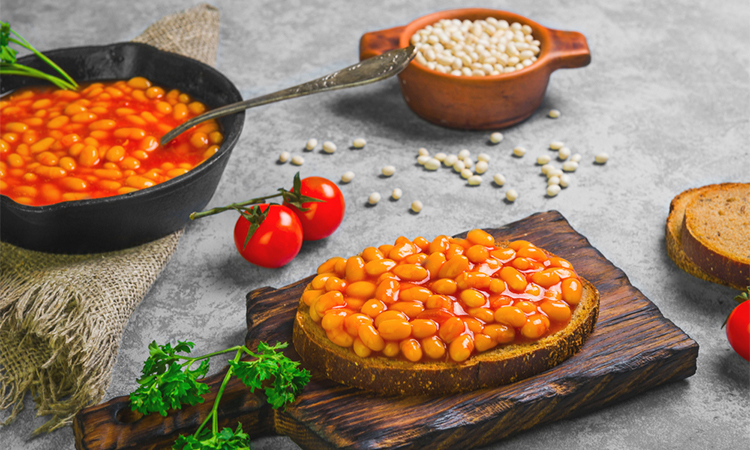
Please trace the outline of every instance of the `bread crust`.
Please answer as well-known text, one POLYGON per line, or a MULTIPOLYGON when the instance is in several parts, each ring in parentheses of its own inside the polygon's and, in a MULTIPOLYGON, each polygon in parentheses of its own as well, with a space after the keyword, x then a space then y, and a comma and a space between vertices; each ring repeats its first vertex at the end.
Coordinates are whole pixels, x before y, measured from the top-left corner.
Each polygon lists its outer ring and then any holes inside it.
POLYGON ((695 239, 685 227, 686 212, 689 206, 695 199, 704 194, 719 190, 729 189, 739 186, 747 186, 747 183, 722 183, 689 189, 679 194, 671 201, 669 214, 666 223, 665 233, 667 252, 674 263, 684 271, 696 277, 710 282, 729 286, 743 291, 746 286, 724 275, 727 269, 721 269, 717 271, 711 271, 703 269, 712 266, 710 262, 702 260, 699 255, 705 250, 699 249, 702 245, 698 242, 696 247, 695 239), (685 244, 688 240, 692 242, 687 244, 690 248, 691 255, 686 254, 685 244), (695 262, 692 258, 698 258, 695 262), (700 263, 700 267, 696 262, 700 263))
POLYGON ((535 375, 560 363, 579 351, 585 341, 593 331, 599 313, 599 293, 591 283, 581 277, 584 290, 581 301, 575 310, 567 327, 536 342, 504 346, 475 355, 460 364, 448 362, 424 362, 416 363, 379 356, 361 358, 348 349, 337 346, 329 340, 321 326, 313 321, 309 314, 309 308, 301 299, 296 315, 293 332, 293 344, 307 367, 317 371, 335 382, 385 395, 423 395, 448 394, 485 388, 511 383, 535 375))

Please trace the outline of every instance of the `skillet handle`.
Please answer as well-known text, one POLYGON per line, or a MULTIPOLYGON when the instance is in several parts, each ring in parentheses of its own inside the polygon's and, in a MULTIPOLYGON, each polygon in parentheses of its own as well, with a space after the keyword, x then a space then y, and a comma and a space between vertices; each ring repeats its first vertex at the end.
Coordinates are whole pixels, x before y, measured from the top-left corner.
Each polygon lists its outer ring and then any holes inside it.
POLYGON ((551 45, 550 54, 552 70, 567 68, 575 68, 587 66, 591 60, 591 56, 587 41, 584 35, 578 32, 557 30, 549 29, 551 37, 550 41, 551 45))
POLYGON ((401 33, 406 26, 401 26, 388 29, 366 33, 361 37, 360 44, 360 61, 376 56, 391 50, 399 48, 400 38, 401 33))

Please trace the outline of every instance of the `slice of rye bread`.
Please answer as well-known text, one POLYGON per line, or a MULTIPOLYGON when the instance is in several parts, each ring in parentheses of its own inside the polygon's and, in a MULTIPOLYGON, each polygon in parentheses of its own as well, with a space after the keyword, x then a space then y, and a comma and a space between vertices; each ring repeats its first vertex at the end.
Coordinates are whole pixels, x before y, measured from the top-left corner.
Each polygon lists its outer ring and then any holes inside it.
POLYGON ((681 234, 683 251, 693 263, 706 273, 725 281, 730 285, 742 289, 746 286, 750 286, 750 183, 744 184, 739 183, 731 185, 726 185, 704 191, 691 200, 686 209, 681 234))
POLYGON ((449 362, 413 362, 381 356, 359 357, 348 348, 339 347, 329 340, 321 326, 313 321, 309 314, 309 307, 300 299, 293 330, 293 345, 303 360, 305 367, 317 371, 334 382, 386 395, 438 395, 470 391, 507 384, 538 374, 564 361, 580 350, 584 342, 593 331, 599 313, 599 293, 591 283, 581 278, 584 289, 581 301, 574 311, 569 324, 563 329, 534 343, 510 344, 477 354, 460 364, 449 362))
POLYGON ((670 204, 670 211, 666 223, 666 237, 667 253, 677 266, 689 274, 707 281, 732 287, 736 289, 744 290, 744 287, 708 273, 694 263, 688 255, 683 251, 683 240, 682 236, 686 210, 691 202, 702 194, 733 188, 738 186, 747 188, 748 183, 722 183, 687 190, 677 195, 670 204))

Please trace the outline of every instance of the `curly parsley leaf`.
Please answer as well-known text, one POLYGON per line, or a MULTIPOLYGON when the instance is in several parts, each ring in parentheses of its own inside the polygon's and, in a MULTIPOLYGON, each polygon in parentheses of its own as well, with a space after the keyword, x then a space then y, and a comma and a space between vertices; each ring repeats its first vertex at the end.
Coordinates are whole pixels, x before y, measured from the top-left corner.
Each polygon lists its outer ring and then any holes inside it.
POLYGON ((153 342, 149 345, 149 358, 145 361, 141 376, 138 380, 139 386, 130 396, 132 410, 147 414, 158 411, 163 417, 167 415, 168 409, 180 409, 182 404, 194 405, 203 402, 202 395, 209 391, 208 386, 198 380, 206 375, 209 369, 209 364, 207 360, 201 361, 197 368, 191 370, 192 360, 183 361, 188 358, 177 353, 189 354, 194 343, 180 341, 174 348, 169 344, 160 346, 153 342))
POLYGON ((243 433, 241 423, 238 423, 237 429, 233 431, 231 428, 224 428, 218 434, 213 434, 209 428, 202 430, 198 436, 192 435, 181 435, 172 446, 173 450, 250 450, 249 434, 243 433))
POLYGON ((267 386, 264 391, 271 406, 276 409, 280 408, 293 401, 295 397, 310 380, 310 372, 304 369, 299 369, 299 363, 291 360, 278 351, 287 347, 288 343, 278 343, 272 347, 261 341, 258 347, 258 354, 252 353, 257 359, 241 361, 228 361, 235 374, 246 386, 250 387, 253 393, 256 389, 262 389, 266 381, 273 380, 271 386, 267 386))

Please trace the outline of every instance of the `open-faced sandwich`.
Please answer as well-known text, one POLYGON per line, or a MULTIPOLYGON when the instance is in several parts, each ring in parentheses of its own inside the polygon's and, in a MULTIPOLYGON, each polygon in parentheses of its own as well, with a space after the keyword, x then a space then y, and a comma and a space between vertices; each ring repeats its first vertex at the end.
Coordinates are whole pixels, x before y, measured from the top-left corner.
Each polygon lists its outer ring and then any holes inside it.
POLYGON ((301 297, 294 325, 293 343, 306 365, 339 383, 384 394, 412 395, 456 393, 511 383, 551 368, 576 353, 593 330, 599 311, 599 294, 595 287, 576 273, 571 263, 526 241, 496 243, 494 237, 477 228, 469 232, 465 239, 439 236, 431 242, 421 237, 411 240, 400 236, 393 245, 366 248, 358 256, 332 258, 322 264, 301 297))

